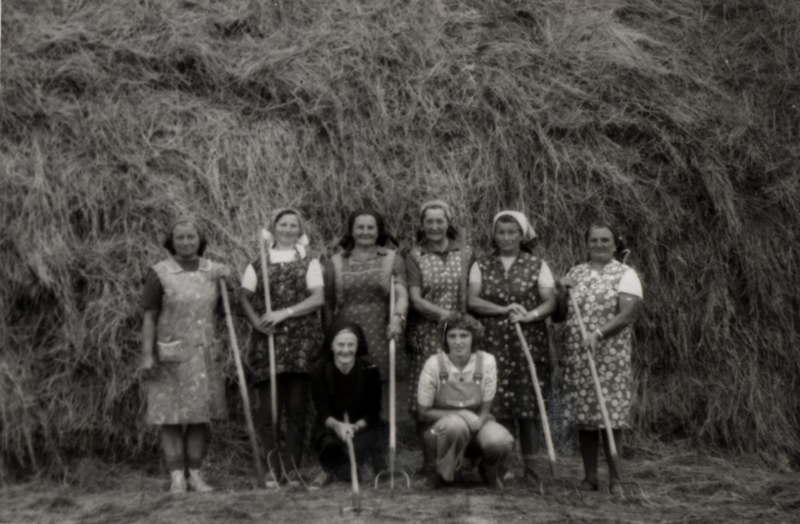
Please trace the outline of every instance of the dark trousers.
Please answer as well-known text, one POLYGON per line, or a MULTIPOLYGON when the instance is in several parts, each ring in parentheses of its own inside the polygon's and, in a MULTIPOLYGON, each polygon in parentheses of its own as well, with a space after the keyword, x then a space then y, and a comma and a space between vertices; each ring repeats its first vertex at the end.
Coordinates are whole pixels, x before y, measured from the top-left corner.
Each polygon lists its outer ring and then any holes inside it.
MULTIPOLYGON (((362 466, 369 461, 375 474, 386 469, 386 456, 388 452, 388 440, 389 436, 388 425, 384 423, 358 431, 353 438, 353 445, 358 466, 362 466)), ((326 429, 324 433, 318 438, 315 447, 323 470, 334 475, 341 480, 351 480, 349 454, 346 443, 340 439, 332 429, 326 429)))
MULTIPOLYGON (((299 469, 307 430, 307 406, 310 389, 310 376, 300 373, 282 373, 277 375, 277 389, 278 425, 279 429, 285 412, 286 427, 285 448, 290 460, 286 467, 291 466, 291 459, 299 469)), ((261 434, 264 447, 267 453, 276 448, 278 443, 274 442, 272 423, 272 417, 270 387, 269 381, 259 383, 257 390, 260 402, 261 434)))

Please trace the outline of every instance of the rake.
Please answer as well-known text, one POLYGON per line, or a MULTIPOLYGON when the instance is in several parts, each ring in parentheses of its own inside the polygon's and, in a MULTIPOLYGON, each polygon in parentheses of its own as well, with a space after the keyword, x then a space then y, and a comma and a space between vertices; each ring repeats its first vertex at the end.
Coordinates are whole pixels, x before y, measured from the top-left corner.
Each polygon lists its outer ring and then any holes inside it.
MULTIPOLYGON (((405 478, 407 488, 411 488, 411 483, 409 475, 404 470, 396 470, 396 356, 396 343, 393 337, 389 343, 389 451, 389 469, 378 473, 375 478, 374 483, 375 489, 378 489, 380 478, 384 475, 388 475, 390 492, 391 496, 394 497, 395 474, 400 475, 405 478)), ((390 321, 393 317, 394 312, 395 292, 394 286, 395 280, 393 275, 390 282, 390 321)))
MULTIPOLYGON (((268 339, 270 386, 271 416, 274 448, 267 453, 267 463, 271 476, 276 488, 280 490, 280 479, 289 477, 282 458, 280 446, 280 436, 278 420, 277 381, 274 335, 270 333, 268 339), (275 463, 277 457, 277 466, 275 463)), ((265 306, 267 314, 272 312, 269 283, 268 258, 265 243, 270 237, 269 233, 264 230, 259 236, 260 260, 261 264, 265 306)), ((292 466, 304 487, 309 489, 299 472, 292 456, 292 466)))
MULTIPOLYGON (((358 478, 358 470, 352 434, 347 433, 345 437, 349 457, 351 473, 352 506, 348 507, 340 507, 340 512, 343 516, 345 512, 351 511, 359 515, 364 509, 361 503, 361 496, 358 478)), ((344 423, 350 424, 348 413, 344 412, 344 423)), ((377 515, 381 508, 376 508, 373 512, 377 515)))
MULTIPOLYGON (((601 411, 611 461, 620 477, 621 473, 620 463, 607 409, 605 400, 600 383, 593 355, 593 348, 586 349, 586 354, 594 384, 594 388, 601 411)), ((622 502, 649 502, 639 483, 628 481, 623 481, 619 477, 616 482, 620 489, 618 494, 613 493, 609 483, 609 493, 613 499, 622 502)), ((585 343, 588 337, 583 321, 581 311, 575 298, 573 291, 568 289, 569 297, 577 319, 582 339, 585 343)))
POLYGON ((220 279, 219 283, 232 348, 239 381, 240 391, 242 398, 246 421, 247 429, 253 453, 255 467, 259 486, 264 486, 265 480, 261 457, 251 412, 250 403, 243 365, 235 331, 226 285, 224 279, 220 279))
POLYGON ((548 486, 548 492, 553 492, 558 503, 564 503, 573 492, 577 496, 581 503, 585 503, 579 491, 573 482, 556 476, 556 457, 543 397, 534 362, 530 350, 519 323, 515 323, 516 332, 527 361, 530 371, 542 424, 548 455, 550 474, 550 478, 542 480, 538 485, 539 491, 544 496, 544 485, 548 486))

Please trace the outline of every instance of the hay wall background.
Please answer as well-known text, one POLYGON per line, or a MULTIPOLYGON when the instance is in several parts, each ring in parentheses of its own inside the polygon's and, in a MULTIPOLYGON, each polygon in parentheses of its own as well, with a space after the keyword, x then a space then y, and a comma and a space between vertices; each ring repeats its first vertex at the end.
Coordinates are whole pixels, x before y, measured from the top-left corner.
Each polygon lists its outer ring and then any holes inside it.
POLYGON ((351 209, 367 204, 383 211, 397 235, 410 244, 420 201, 440 195, 460 210, 459 223, 477 246, 487 246, 489 217, 499 208, 524 206, 542 237, 542 253, 559 275, 584 256, 581 233, 593 219, 611 219, 623 227, 648 296, 636 330, 637 424, 641 436, 696 439, 697 444, 753 452, 797 448, 799 353, 798 347, 799 115, 800 6, 790 0, 301 0, 278 3, 259 1, 6 0, 3 7, 0 82, 0 301, 0 441, 7 466, 13 470, 63 469, 69 457, 99 451, 118 459, 142 453, 154 440, 138 420, 142 407, 135 379, 141 314, 137 304, 145 270, 165 254, 160 246, 169 217, 184 210, 203 215, 211 228, 210 256, 242 267, 255 251, 254 229, 276 206, 297 205, 310 219, 318 252, 331 247, 351 209))

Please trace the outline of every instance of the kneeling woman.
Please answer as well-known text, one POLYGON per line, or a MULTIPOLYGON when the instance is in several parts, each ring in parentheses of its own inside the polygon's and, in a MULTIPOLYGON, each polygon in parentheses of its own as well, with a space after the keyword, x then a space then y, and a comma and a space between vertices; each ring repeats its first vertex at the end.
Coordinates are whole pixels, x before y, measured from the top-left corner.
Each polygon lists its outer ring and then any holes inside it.
POLYGON ((318 486, 326 485, 334 480, 350 480, 350 470, 346 439, 352 437, 358 466, 370 463, 375 474, 385 468, 385 457, 388 450, 388 427, 380 420, 381 397, 381 381, 378 369, 362 358, 367 355, 367 345, 363 329, 355 322, 339 321, 333 323, 327 331, 323 347, 324 361, 317 366, 312 374, 312 398, 318 415, 312 434, 312 442, 324 471, 313 483, 318 486))
POLYGON ((496 422, 490 413, 497 386, 497 367, 495 358, 490 354, 475 349, 477 340, 483 332, 482 326, 472 316, 465 314, 446 323, 444 352, 431 356, 426 362, 420 376, 418 391, 418 409, 421 420, 428 425, 423 434, 424 444, 428 452, 436 455, 437 481, 452 482, 455 478, 455 474, 462 466, 465 456, 480 457, 480 474, 489 486, 499 486, 499 470, 504 460, 513 449, 514 439, 506 428, 496 422))

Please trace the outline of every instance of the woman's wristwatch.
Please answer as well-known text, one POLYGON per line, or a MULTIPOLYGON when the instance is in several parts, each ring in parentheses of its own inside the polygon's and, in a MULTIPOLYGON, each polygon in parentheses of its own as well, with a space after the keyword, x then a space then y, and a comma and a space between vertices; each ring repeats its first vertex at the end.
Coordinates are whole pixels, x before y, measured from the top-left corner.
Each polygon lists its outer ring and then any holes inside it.
POLYGON ((290 307, 288 308, 286 308, 286 310, 288 314, 289 317, 293 317, 294 315, 294 310, 290 307))

